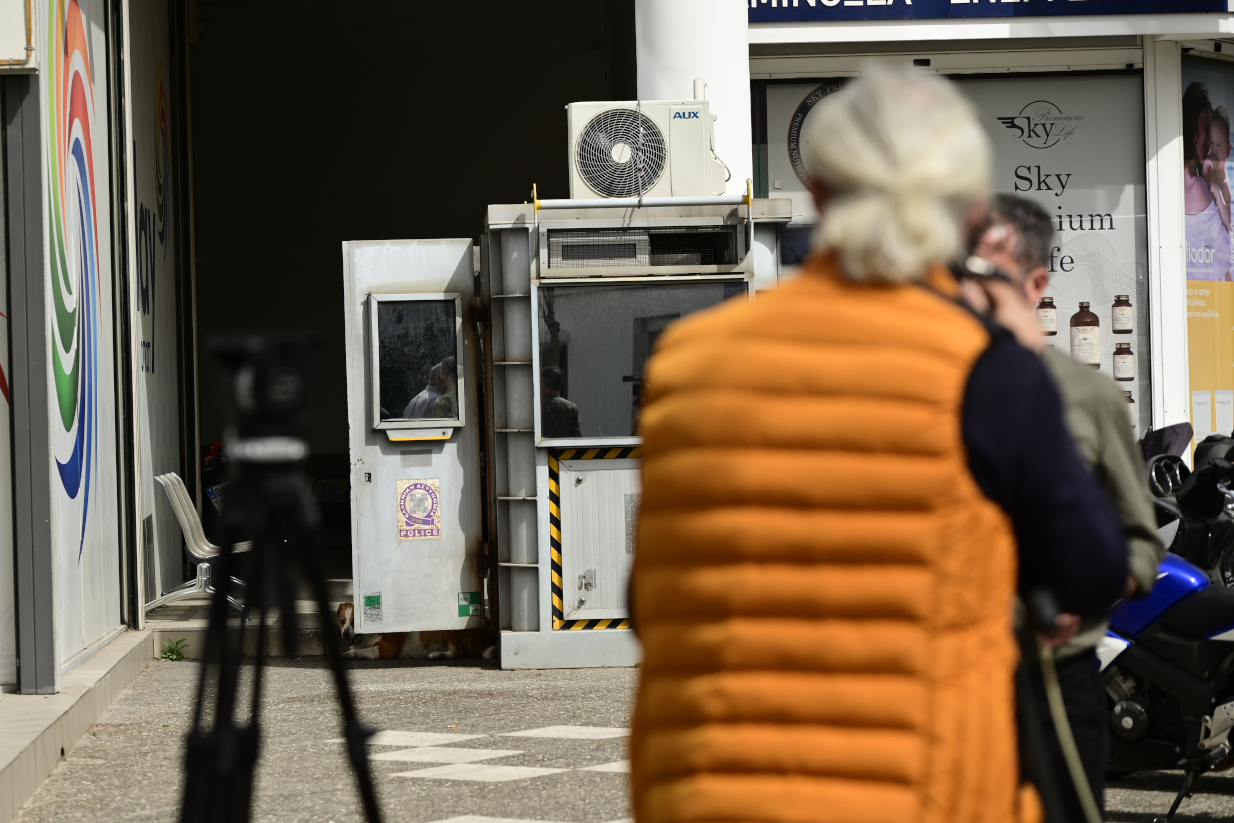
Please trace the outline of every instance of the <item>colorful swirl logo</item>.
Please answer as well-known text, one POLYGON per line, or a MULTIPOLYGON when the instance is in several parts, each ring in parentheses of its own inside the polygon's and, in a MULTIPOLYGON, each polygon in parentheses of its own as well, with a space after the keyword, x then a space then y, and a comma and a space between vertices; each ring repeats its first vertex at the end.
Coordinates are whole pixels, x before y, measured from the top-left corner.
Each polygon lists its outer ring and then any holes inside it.
POLYGON ((95 114, 86 24, 78 0, 51 0, 48 33, 47 117, 50 244, 50 267, 54 313, 51 324, 54 387, 63 433, 53 437, 53 448, 61 482, 68 498, 83 500, 79 560, 83 554, 95 451, 97 447, 99 268, 98 216, 92 139, 95 114))
POLYGON ((166 257, 166 218, 168 211, 170 180, 168 175, 169 163, 169 135, 167 98, 162 76, 163 63, 160 59, 157 65, 156 76, 155 107, 155 162, 157 237, 166 257))

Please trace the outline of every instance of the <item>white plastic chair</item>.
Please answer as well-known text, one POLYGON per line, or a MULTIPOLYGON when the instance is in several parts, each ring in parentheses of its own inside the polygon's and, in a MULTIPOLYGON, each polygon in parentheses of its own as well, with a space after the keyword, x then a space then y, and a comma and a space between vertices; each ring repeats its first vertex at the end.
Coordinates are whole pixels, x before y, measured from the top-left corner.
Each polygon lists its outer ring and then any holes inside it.
MULTIPOLYGON (((173 472, 155 478, 164 487, 185 539, 185 550, 197 565, 196 577, 169 592, 162 593, 160 597, 146 606, 152 608, 180 598, 202 593, 213 593, 211 560, 219 554, 221 549, 206 538, 203 527, 181 478, 173 472)), ((252 546, 251 541, 234 544, 232 551, 237 553, 249 551, 252 546)), ((235 607, 244 613, 245 606, 229 595, 226 599, 235 607)), ((243 587, 243 582, 232 576, 231 581, 243 587)))

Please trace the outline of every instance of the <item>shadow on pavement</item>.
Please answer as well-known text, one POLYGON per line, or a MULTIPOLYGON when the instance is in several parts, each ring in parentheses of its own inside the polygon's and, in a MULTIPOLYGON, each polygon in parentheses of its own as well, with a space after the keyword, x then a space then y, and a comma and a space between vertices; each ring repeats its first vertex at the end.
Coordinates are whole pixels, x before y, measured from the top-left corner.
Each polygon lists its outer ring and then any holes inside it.
MULTIPOLYGON (((1157 791, 1175 794, 1181 787, 1184 777, 1183 772, 1144 772, 1109 781, 1108 787, 1112 789, 1129 789, 1143 791, 1157 791)), ((1202 776, 1196 783, 1196 794, 1234 796, 1234 772, 1217 772, 1202 776)))
MULTIPOLYGON (((421 658, 414 659, 368 660, 344 660, 344 669, 351 670, 432 668, 466 668, 500 670, 500 661, 475 658, 430 660, 421 658)), ((267 658, 265 664, 266 668, 307 669, 328 670, 329 666, 324 656, 307 656, 305 657, 289 657, 267 658)))

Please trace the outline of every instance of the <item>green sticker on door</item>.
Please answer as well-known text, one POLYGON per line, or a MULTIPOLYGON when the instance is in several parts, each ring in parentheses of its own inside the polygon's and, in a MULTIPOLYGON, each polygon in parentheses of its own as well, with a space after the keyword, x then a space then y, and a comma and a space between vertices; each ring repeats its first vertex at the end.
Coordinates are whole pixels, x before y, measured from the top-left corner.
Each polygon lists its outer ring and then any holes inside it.
POLYGON ((482 615, 483 611, 481 592, 460 592, 458 595, 458 616, 465 617, 482 615))
POLYGON ((363 596, 363 611, 365 623, 375 623, 382 622, 383 618, 382 603, 382 593, 370 593, 363 596))

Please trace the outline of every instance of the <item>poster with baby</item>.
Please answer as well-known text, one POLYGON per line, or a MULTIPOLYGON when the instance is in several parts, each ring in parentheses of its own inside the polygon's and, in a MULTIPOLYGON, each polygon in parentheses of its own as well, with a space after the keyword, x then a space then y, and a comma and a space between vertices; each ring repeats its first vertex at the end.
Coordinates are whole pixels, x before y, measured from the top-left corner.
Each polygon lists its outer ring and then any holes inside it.
POLYGON ((1191 416, 1197 442, 1214 431, 1228 435, 1234 432, 1234 247, 1231 228, 1231 112, 1234 108, 1234 66, 1190 58, 1183 60, 1182 125, 1188 319, 1189 371, 1191 394, 1191 416))

